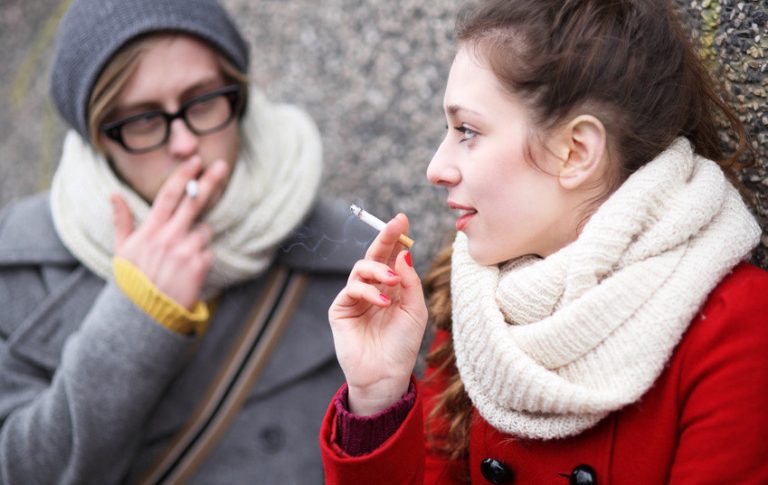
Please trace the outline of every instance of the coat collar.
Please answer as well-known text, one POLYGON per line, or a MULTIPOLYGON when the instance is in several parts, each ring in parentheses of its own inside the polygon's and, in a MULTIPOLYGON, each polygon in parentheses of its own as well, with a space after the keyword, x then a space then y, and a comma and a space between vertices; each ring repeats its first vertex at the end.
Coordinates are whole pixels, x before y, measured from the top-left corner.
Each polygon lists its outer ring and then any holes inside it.
POLYGON ((64 246, 56 233, 51 216, 48 193, 44 192, 17 202, 6 208, 0 214, 0 265, 41 264, 52 264, 69 265, 77 262, 73 255, 64 246))

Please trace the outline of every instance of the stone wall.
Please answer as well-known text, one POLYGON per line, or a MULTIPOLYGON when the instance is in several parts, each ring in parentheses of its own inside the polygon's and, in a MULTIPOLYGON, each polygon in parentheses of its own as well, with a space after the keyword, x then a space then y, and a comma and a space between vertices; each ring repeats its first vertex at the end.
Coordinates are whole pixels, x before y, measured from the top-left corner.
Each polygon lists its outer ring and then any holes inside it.
POLYGON ((768 40, 766 29, 768 25, 768 0, 741 1, 733 0, 701 0, 697 1, 675 0, 684 14, 693 35, 697 39, 701 54, 718 73, 731 97, 730 102, 746 127, 752 142, 752 146, 757 156, 754 164, 741 172, 741 179, 749 192, 754 198, 755 212, 763 228, 762 241, 753 258, 754 262, 764 268, 768 268, 768 181, 768 111, 766 107, 766 90, 768 86, 768 59, 766 55, 768 40))
MULTIPOLYGON (((437 249, 447 241, 453 218, 445 207, 445 193, 428 185, 424 171, 445 130, 440 99, 453 53, 452 30, 456 12, 464 2, 456 0, 324 0, 224 0, 252 46, 253 78, 271 97, 303 105, 317 121, 324 137, 326 165, 323 192, 362 205, 383 219, 400 211, 408 213, 412 222, 417 267, 423 272, 437 249)), ((0 206, 48 186, 57 162, 63 130, 47 97, 47 77, 53 32, 68 0, 0 0, 0 45, 4 45, 0 69, 0 149, 0 206)), ((747 124, 760 157, 757 164, 743 173, 743 180, 756 199, 762 228, 768 228, 768 185, 766 147, 768 119, 765 108, 766 75, 765 38, 768 2, 702 1, 676 0, 706 59, 723 65, 722 74, 734 96, 739 114, 747 124)), ((765 236, 754 261, 768 269, 768 240, 765 236)))

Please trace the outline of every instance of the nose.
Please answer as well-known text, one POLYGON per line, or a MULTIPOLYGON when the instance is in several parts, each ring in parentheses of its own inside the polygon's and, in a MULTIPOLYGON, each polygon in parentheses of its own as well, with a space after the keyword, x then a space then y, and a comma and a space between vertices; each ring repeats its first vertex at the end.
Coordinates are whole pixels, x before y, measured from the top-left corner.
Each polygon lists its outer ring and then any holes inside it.
POLYGON ((185 159, 195 154, 198 148, 199 142, 199 136, 192 132, 182 119, 176 119, 171 122, 170 129, 170 136, 167 145, 171 155, 179 159, 185 159))
POLYGON ((461 174, 458 168, 452 161, 454 157, 449 152, 448 141, 446 137, 438 148, 429 164, 427 168, 427 178, 432 184, 446 187, 455 185, 461 180, 461 174))

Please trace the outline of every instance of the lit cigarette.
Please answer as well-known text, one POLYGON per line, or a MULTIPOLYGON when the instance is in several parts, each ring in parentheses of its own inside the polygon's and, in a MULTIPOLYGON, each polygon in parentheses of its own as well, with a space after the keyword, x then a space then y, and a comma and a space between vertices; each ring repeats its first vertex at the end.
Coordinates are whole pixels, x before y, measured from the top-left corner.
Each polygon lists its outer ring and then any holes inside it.
POLYGON ((199 195, 199 185, 198 180, 194 179, 190 179, 187 183, 185 187, 185 193, 189 198, 194 199, 199 195))
MULTIPOLYGON (((351 212, 363 222, 375 229, 379 231, 383 230, 386 224, 386 223, 359 207, 355 205, 351 205, 350 208, 351 212)), ((410 249, 414 243, 412 239, 402 233, 399 237, 399 243, 410 249)))

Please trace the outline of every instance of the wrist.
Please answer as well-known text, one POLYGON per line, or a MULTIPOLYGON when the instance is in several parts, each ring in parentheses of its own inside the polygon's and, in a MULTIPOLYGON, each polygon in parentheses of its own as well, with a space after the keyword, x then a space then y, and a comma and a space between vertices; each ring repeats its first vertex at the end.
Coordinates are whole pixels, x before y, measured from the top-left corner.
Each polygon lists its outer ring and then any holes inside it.
POLYGON ((356 386, 348 383, 348 404, 350 412, 359 416, 370 416, 379 413, 401 399, 408 392, 410 381, 410 375, 404 379, 390 379, 373 384, 364 386, 356 386))

